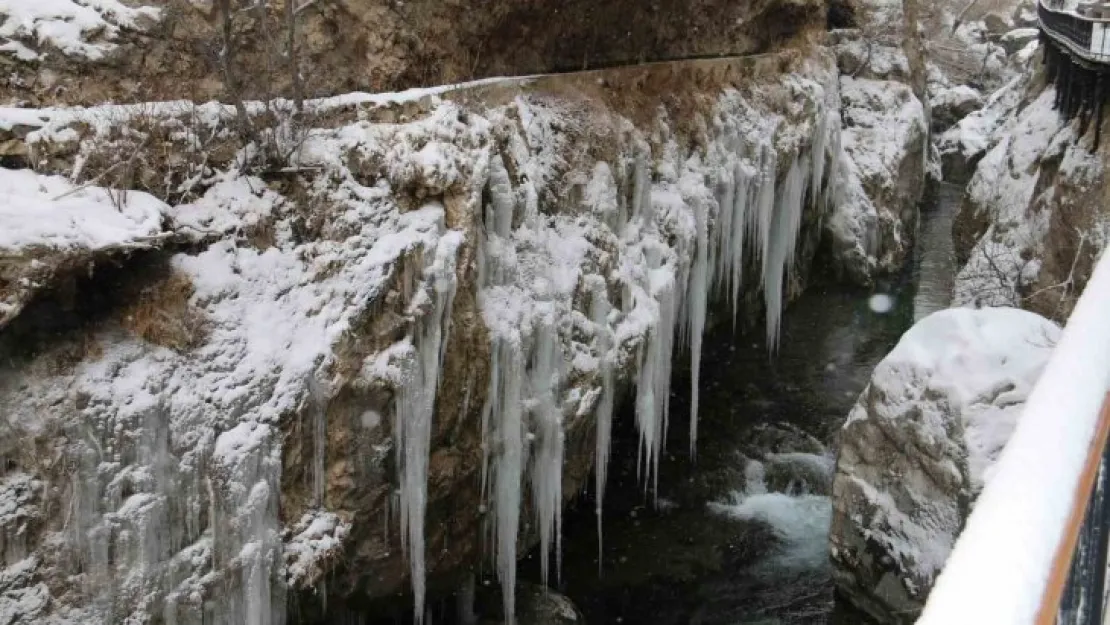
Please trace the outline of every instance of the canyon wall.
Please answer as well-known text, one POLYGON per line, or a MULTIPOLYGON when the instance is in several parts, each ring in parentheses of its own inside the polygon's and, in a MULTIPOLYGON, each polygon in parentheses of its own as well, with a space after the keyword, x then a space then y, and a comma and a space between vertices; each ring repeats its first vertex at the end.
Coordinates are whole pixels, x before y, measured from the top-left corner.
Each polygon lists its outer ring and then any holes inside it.
MULTIPOLYGON (((487 83, 431 94, 349 95, 307 103, 312 127, 278 124, 244 145, 231 105, 174 103, 77 109, 4 109, 5 139, 34 170, 0 170, 14 234, 2 238, 0 373, 4 570, 0 577, 0 616, 43 623, 147 622, 265 624, 285 621, 287 605, 298 605, 300 617, 413 590, 416 604, 489 558, 503 585, 510 614, 517 554, 539 541, 545 554, 557 552, 561 504, 594 473, 603 489, 610 418, 624 388, 632 393, 649 482, 667 424, 671 359, 683 349, 698 355, 710 297, 721 297, 746 324, 761 318, 775 338, 784 300, 801 291, 841 165, 838 79, 833 55, 816 46, 772 55, 487 83)), ((260 126, 274 111, 256 106, 248 114, 260 126)))

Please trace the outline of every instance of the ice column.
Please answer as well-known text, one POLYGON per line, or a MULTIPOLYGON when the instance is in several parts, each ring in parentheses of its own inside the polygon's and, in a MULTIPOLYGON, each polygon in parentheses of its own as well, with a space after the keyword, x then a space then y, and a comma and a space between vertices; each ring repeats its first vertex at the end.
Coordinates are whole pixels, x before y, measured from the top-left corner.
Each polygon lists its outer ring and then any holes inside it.
POLYGON ((441 366, 450 324, 450 312, 456 289, 455 265, 458 248, 462 240, 461 233, 451 231, 441 237, 430 266, 425 269, 424 275, 430 286, 430 303, 417 297, 412 305, 430 304, 419 317, 413 337, 414 356, 407 373, 407 380, 400 390, 394 425, 394 432, 400 487, 400 520, 402 544, 408 554, 414 594, 416 622, 423 622, 425 594, 425 516, 427 500, 427 481, 432 425, 441 366))
POLYGON ((561 552, 562 471, 564 455, 564 436, 560 398, 563 355, 555 325, 554 310, 539 319, 529 377, 533 448, 531 452, 531 489, 540 532, 541 574, 543 584, 547 583, 549 569, 549 558, 553 545, 558 559, 561 552))

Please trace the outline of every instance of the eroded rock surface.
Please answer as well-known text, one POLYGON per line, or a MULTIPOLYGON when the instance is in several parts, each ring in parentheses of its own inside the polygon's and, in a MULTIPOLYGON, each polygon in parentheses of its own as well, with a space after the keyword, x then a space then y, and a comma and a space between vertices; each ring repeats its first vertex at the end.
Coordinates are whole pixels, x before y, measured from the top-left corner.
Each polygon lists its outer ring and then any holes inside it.
POLYGON ((375 92, 466 81, 485 77, 571 71, 665 59, 762 53, 780 49, 797 35, 825 23, 825 3, 817 0, 697 0, 690 2, 595 2, 591 0, 412 0, 400 3, 392 0, 298 1, 294 33, 296 68, 288 63, 288 27, 285 1, 260 4, 244 0, 227 0, 232 19, 224 23, 221 0, 143 0, 139 2, 58 0, 12 3, 0 10, 0 89, 6 98, 35 104, 124 102, 242 97, 261 100, 290 95, 295 69, 308 96, 323 96, 352 91, 375 92))

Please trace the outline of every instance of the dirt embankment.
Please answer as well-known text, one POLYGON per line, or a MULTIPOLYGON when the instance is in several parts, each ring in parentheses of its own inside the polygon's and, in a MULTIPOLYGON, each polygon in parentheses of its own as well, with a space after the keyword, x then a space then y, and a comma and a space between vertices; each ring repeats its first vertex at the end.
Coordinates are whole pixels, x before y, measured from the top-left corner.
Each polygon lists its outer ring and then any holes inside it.
MULTIPOLYGON (((648 1, 542 0, 414 0, 402 3, 391 0, 310 0, 298 9, 294 36, 297 64, 307 97, 354 91, 387 91, 495 76, 575 70, 679 57, 754 54, 781 48, 800 32, 825 23, 827 8, 821 0, 656 0, 648 1)), ((289 44, 284 2, 272 2, 260 11, 239 0, 231 0, 233 19, 225 24, 218 2, 185 0, 144 0, 161 10, 159 19, 128 25, 112 38, 110 51, 96 62, 44 47, 31 38, 12 38, 39 56, 31 61, 0 53, 0 92, 9 94, 7 101, 34 105, 189 99, 196 101, 228 98, 225 69, 243 98, 260 99, 289 94, 293 76, 286 52, 289 44), (221 50, 231 51, 226 69, 221 50), (224 45, 225 31, 231 33, 229 47, 224 45)))

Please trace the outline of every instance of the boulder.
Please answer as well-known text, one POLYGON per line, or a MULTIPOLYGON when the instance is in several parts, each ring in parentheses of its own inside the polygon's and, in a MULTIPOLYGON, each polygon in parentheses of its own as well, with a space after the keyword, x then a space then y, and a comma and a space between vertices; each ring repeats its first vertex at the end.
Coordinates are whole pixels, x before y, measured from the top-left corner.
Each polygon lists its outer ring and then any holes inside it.
POLYGON ((981 93, 974 88, 964 85, 941 89, 930 98, 932 132, 940 134, 970 114, 982 108, 984 101, 981 93))
POLYGON ((1037 40, 1039 36, 1039 29, 1034 27, 1028 27, 1024 28, 1016 28, 1007 32, 999 38, 999 42, 1003 47, 1008 55, 1015 54, 1024 48, 1030 43, 1037 40))
POLYGON ((518 593, 518 612, 516 621, 518 625, 584 625, 586 621, 575 605, 565 596, 543 586, 524 584, 518 593))
POLYGON ((1025 400, 1039 376, 1061 331, 1057 325, 1038 315, 1017 308, 980 309, 950 309, 925 317, 906 333, 891 353, 879 364, 851 412, 841 434, 833 490, 833 514, 829 540, 834 579, 840 598, 882 623, 913 623, 921 608, 994 464, 1015 426, 1025 400))
POLYGON ((842 78, 843 157, 835 208, 825 227, 825 241, 831 256, 829 266, 835 277, 862 285, 871 285, 877 276, 898 271, 907 257, 916 225, 918 204, 925 187, 925 146, 927 135, 924 107, 907 86, 898 82, 846 77, 842 78))

